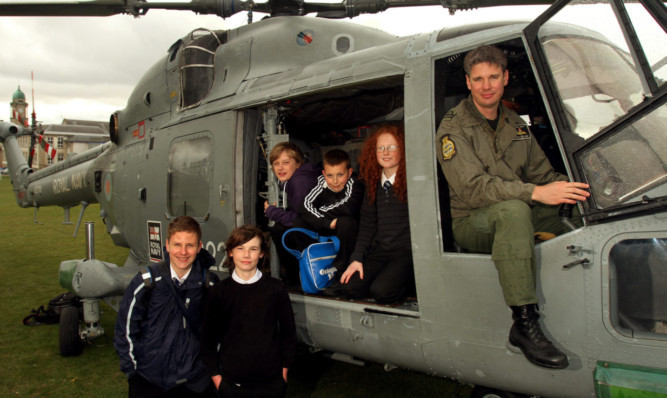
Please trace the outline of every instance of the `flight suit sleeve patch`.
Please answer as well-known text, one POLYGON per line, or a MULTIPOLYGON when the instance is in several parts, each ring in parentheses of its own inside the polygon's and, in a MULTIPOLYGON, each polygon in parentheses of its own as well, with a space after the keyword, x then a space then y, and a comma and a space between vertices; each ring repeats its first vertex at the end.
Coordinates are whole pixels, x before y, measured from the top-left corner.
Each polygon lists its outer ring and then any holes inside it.
POLYGON ((452 109, 447 112, 447 114, 443 117, 443 121, 449 121, 453 119, 456 115, 456 110, 454 109, 452 109))
POLYGON ((444 136, 442 139, 441 151, 443 159, 444 160, 448 160, 452 158, 453 158, 456 153, 455 145, 454 142, 449 139, 449 136, 444 136))
POLYGON ((515 131, 515 135, 513 139, 514 141, 525 140, 529 140, 531 135, 530 130, 527 124, 516 124, 515 131))

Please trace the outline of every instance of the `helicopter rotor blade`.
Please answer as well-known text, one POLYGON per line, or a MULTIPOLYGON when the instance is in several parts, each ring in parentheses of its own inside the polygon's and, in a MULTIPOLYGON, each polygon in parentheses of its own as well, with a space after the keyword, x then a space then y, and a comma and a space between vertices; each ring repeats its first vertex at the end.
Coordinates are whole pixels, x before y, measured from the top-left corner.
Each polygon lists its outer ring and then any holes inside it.
MULTIPOLYGON (((327 3, 307 2, 300 0, 269 0, 264 3, 256 3, 250 1, 242 3, 249 10, 268 13, 272 16, 285 15, 304 15, 316 12, 318 17, 327 18, 352 18, 363 13, 376 13, 384 11, 390 8, 429 6, 441 6, 449 9, 452 13, 457 10, 509 5, 545 5, 552 4, 556 0, 344 0, 339 3, 327 3)), ((230 0, 219 0, 223 3, 230 0)))
POLYGON ((7 16, 109 16, 124 13, 131 13, 133 3, 138 3, 136 1, 110 0, 103 0, 99 1, 81 1, 59 2, 38 1, 30 2, 4 3, 0 4, 0 15, 7 16))
POLYGON ((89 1, 42 1, 20 2, 3 2, 0 6, 0 15, 7 16, 103 16, 109 16, 119 14, 128 14, 136 16, 143 16, 151 9, 182 10, 189 10, 201 14, 214 14, 226 18, 238 12, 248 9, 246 3, 240 0, 198 0, 175 2, 147 2, 143 0, 91 0, 89 1))
POLYGON ((452 11, 506 5, 522 5, 551 4, 555 0, 344 0, 339 3, 326 3, 308 2, 301 0, 271 0, 261 3, 256 3, 251 0, 196 0, 176 2, 148 2, 144 0, 92 0, 88 1, 54 1, 6 2, 0 3, 0 15, 7 16, 109 16, 119 14, 129 14, 135 16, 145 15, 150 9, 189 10, 199 14, 213 14, 225 18, 242 11, 254 11, 267 13, 272 16, 289 15, 304 15, 318 12, 318 16, 326 18, 351 18, 364 13, 375 13, 398 7, 433 6, 439 5, 452 11))
POLYGON ((463 10, 487 7, 514 5, 541 5, 552 4, 556 0, 345 0, 341 4, 334 4, 337 9, 318 13, 318 16, 326 18, 352 18, 363 13, 376 13, 384 11, 390 8, 428 6, 441 6, 449 9, 452 14, 458 10, 463 10))
POLYGON ((33 137, 37 140, 42 148, 47 154, 51 159, 55 159, 57 152, 55 148, 49 144, 46 138, 41 134, 41 129, 39 133, 33 133, 33 137))

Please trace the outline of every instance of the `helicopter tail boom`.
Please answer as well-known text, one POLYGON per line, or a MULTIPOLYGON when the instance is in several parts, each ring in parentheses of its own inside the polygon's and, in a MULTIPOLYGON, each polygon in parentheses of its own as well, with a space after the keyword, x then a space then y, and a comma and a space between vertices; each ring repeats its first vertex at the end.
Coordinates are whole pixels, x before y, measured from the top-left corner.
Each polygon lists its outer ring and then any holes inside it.
POLYGON ((0 122, 0 143, 3 143, 13 186, 19 206, 24 207, 56 206, 71 207, 83 203, 96 203, 94 175, 91 168, 95 159, 109 148, 110 144, 101 145, 41 170, 35 171, 29 167, 15 138, 23 134, 23 128, 12 123, 0 122))
POLYGON ((27 176, 31 171, 24 156, 23 156, 16 138, 23 134, 23 127, 12 123, 4 122, 0 122, 0 142, 4 147, 6 159, 14 190, 17 194, 17 201, 20 206, 24 206, 24 198, 25 194, 24 189, 21 195, 22 187, 27 180, 27 176))

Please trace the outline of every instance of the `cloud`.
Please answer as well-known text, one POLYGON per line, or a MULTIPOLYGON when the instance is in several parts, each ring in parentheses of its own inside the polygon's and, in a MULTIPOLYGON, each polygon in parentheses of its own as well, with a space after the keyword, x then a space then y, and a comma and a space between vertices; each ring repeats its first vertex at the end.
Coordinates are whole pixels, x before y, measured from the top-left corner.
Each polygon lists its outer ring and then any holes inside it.
MULTIPOLYGON (((60 123, 63 118, 80 118, 106 121, 113 111, 124 108, 128 97, 138 81, 149 68, 164 56, 174 42, 196 28, 203 27, 216 30, 233 28, 246 24, 247 13, 240 13, 225 20, 215 16, 204 16, 185 11, 152 10, 138 19, 128 15, 89 18, 85 17, 0 17, 0 42, 4 44, 0 56, 0 95, 4 95, 8 103, 19 84, 26 95, 26 100, 32 105, 31 87, 34 87, 37 118, 45 123, 60 123), (29 78, 34 70, 34 84, 29 78)), ((461 11, 453 18, 445 8, 438 6, 394 9, 377 14, 359 16, 352 21, 387 31, 398 36, 430 31, 472 20, 477 14, 461 11)), ((9 106, 6 115, 0 114, 0 119, 9 119, 9 106)), ((255 13, 255 20, 262 18, 263 14, 255 13)))
MULTIPOLYGON (((137 18, 127 15, 94 18, 12 17, 0 17, 0 41, 3 45, 0 54, 0 93, 8 104, 19 83, 26 96, 27 101, 32 105, 31 87, 34 87, 37 118, 46 123, 60 123, 63 117, 107 121, 111 112, 124 108, 127 100, 135 85, 147 70, 164 56, 172 43, 200 26, 216 30, 234 28, 246 24, 246 13, 240 13, 225 20, 215 16, 198 15, 187 11, 150 10, 147 15, 137 18), (30 71, 34 71, 34 86, 30 80, 30 71)), ((351 21, 381 29, 398 36, 434 31, 464 24, 494 20, 532 19, 546 9, 546 6, 512 7, 500 7, 458 12, 452 17, 447 9, 437 6, 392 9, 376 14, 364 14, 351 21)), ((596 21, 580 11, 575 11, 567 20, 579 19, 584 26, 589 26, 596 21)), ((0 110, 0 120, 9 120, 9 106, 4 114, 0 110)), ((256 22, 264 15, 255 13, 256 22)))
MULTIPOLYGON (((213 16, 198 16, 194 13, 154 10, 140 18, 123 15, 109 17, 83 18, 44 17, 40 18, 12 17, 0 17, 0 42, 4 44, 0 55, 0 93, 9 102, 19 83, 26 99, 32 106, 31 86, 35 93, 35 107, 38 119, 46 123, 58 123, 64 118, 85 118, 93 120, 107 120, 111 112, 124 108, 128 97, 137 82, 152 65, 165 55, 169 47, 177 40, 197 27, 208 26, 214 29, 227 29, 228 22, 213 16), (34 71, 34 83, 31 82, 31 71, 34 71)), ((9 106, 4 114, 0 114, 0 120, 9 120, 9 106)))

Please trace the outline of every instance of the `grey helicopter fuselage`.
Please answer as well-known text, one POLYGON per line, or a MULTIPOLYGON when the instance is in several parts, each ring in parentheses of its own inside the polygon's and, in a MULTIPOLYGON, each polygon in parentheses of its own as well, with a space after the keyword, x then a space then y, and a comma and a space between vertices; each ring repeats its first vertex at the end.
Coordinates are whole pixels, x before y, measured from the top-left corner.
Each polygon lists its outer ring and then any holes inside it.
MULTIPOLYGON (((164 258, 165 229, 170 220, 185 213, 201 222, 204 246, 216 259, 216 270, 224 275, 225 239, 234 227, 244 224, 266 225, 260 204, 277 197, 276 183, 266 163, 266 153, 278 142, 289 139, 302 145, 314 163, 331 147, 345 148, 355 158, 368 125, 383 120, 402 120, 405 126, 408 202, 417 296, 395 306, 309 295, 290 290, 300 341, 316 349, 332 352, 336 358, 353 362, 367 360, 504 390, 548 396, 579 397, 596 395, 594 372, 605 362, 667 370, 667 340, 665 332, 631 325, 618 302, 625 292, 617 286, 624 242, 657 242, 642 261, 655 272, 666 272, 662 263, 667 256, 658 249, 667 242, 667 214, 664 206, 585 220, 585 226, 536 245, 538 295, 547 333, 570 357, 570 366, 562 371, 536 367, 506 347, 512 316, 504 303, 491 255, 457 251, 448 228, 447 188, 436 161, 435 131, 445 112, 467 95, 461 64, 462 54, 483 43, 500 45, 509 54, 511 78, 507 93, 513 103, 525 99, 534 108, 527 112, 537 127, 537 117, 550 126, 544 148, 556 168, 574 178, 589 176, 570 149, 574 144, 561 136, 562 123, 548 87, 553 86, 535 60, 526 22, 489 24, 400 38, 356 24, 293 16, 271 18, 229 31, 198 30, 174 44, 166 56, 146 72, 131 95, 126 108, 112 116, 110 143, 68 160, 67 164, 31 173, 24 167, 10 165, 19 206, 71 206, 99 201, 107 231, 115 244, 131 248, 124 267, 101 262, 67 261, 60 265, 63 284, 83 298, 102 298, 117 308, 119 296, 140 267, 164 258)), ((569 25, 553 23, 545 25, 540 38, 546 47, 564 37, 585 38, 605 48, 614 48, 597 34, 569 25)), ((651 321, 664 324, 667 314, 663 301, 665 282, 657 276, 641 283, 653 284, 651 321)), ((610 193, 601 188, 596 200, 601 210, 633 193, 610 193)), ((664 118, 664 89, 650 101, 664 118)), ((602 157, 613 151, 601 148, 594 155, 602 157)), ((11 135, 2 129, 6 148, 11 135)), ((650 131, 643 140, 656 144, 650 131)), ((651 194, 665 191, 661 184, 651 194)), ((583 158, 592 161, 585 148, 583 158)), ((273 259, 272 272, 279 266, 273 259)))

